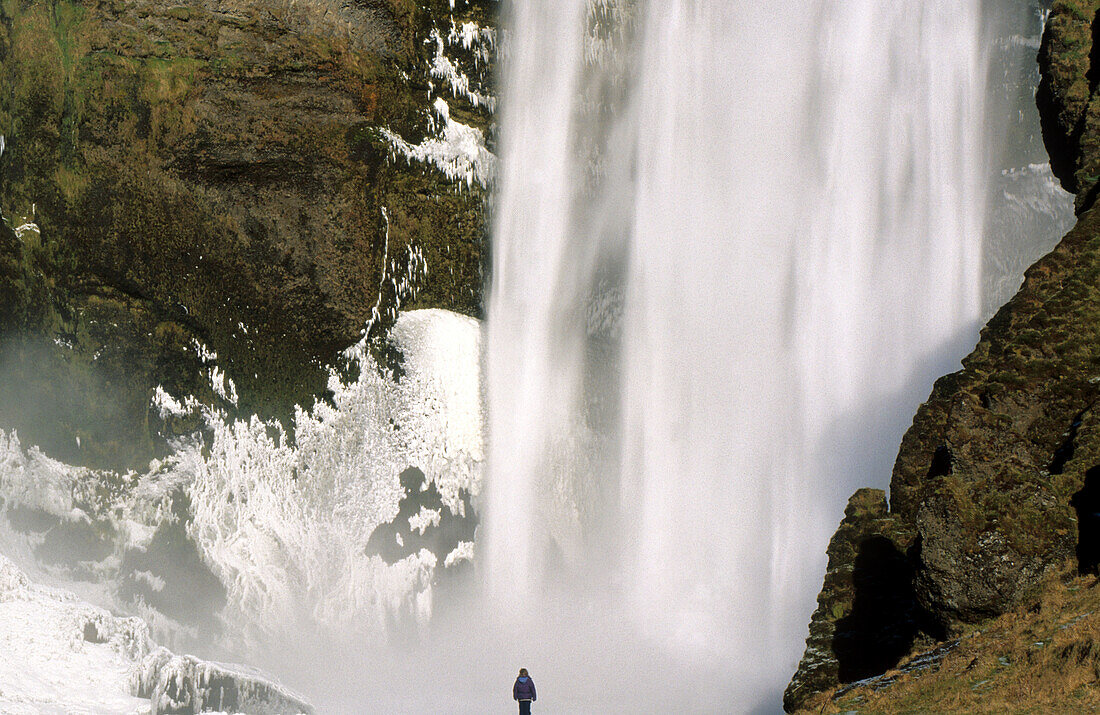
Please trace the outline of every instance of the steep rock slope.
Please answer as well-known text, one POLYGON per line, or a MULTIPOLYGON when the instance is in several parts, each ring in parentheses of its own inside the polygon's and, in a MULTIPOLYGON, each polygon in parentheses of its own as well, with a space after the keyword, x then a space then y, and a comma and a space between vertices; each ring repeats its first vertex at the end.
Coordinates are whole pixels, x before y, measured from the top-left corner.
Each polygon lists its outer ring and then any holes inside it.
POLYGON ((1097 401, 1100 396, 1100 213, 1094 206, 1100 128, 1090 118, 1100 110, 1092 64, 1098 2, 1066 0, 1054 3, 1040 55, 1043 77, 1039 101, 1044 117, 1044 133, 1058 178, 1077 195, 1078 223, 1056 248, 1028 271, 1020 292, 991 319, 961 371, 939 379, 903 439, 892 477, 889 510, 882 492, 862 491, 853 496, 841 526, 830 542, 828 571, 811 624, 806 653, 783 698, 788 711, 799 707, 811 694, 889 670, 913 649, 927 648, 963 629, 1035 600, 1045 579, 1072 558, 1085 570, 1095 567, 1098 533, 1093 514, 1100 510, 1100 428, 1097 401))
POLYGON ((921 651, 893 670, 819 694, 806 701, 799 712, 820 714, 935 713, 1094 713, 1100 711, 1100 689, 1095 686, 1100 673, 1100 650, 1096 646, 1100 629, 1100 593, 1095 575, 1078 576, 1073 570, 1056 573, 1044 586, 1041 596, 1033 602, 966 630, 956 638, 921 651))
POLYGON ((161 424, 149 405, 155 386, 266 416, 285 415, 324 391, 328 365, 369 324, 382 337, 402 300, 406 307, 443 307, 477 316, 481 309, 484 186, 400 156, 399 143, 413 148, 460 125, 475 142, 489 126, 491 105, 474 91, 490 81, 491 0, 360 0, 195 0, 191 2, 93 0, 3 0, 0 11, 0 211, 0 418, 58 458, 95 467, 140 467, 161 448, 157 434, 186 433, 193 424, 161 424))
POLYGON ((1059 0, 1053 4, 1039 54, 1042 76, 1036 99, 1041 111, 1044 139, 1051 157, 1051 168, 1067 190, 1078 195, 1076 203, 1079 214, 1095 202, 1100 162, 1100 99, 1097 95, 1100 73, 1093 69, 1100 57, 1100 50, 1094 49, 1097 13, 1100 9, 1100 3, 1095 0, 1059 0))

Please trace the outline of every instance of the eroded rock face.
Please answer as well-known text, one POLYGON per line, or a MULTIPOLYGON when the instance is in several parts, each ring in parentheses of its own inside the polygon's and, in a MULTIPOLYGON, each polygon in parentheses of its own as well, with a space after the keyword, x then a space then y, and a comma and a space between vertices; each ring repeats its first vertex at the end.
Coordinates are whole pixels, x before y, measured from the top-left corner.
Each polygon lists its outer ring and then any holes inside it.
MULTIPOLYGON (((23 2, 0 8, 0 122, 0 206, 7 221, 0 233, 0 414, 30 442, 71 463, 117 468, 142 465, 156 450, 156 430, 186 433, 195 426, 150 424, 149 399, 154 387, 224 405, 204 374, 213 364, 235 382, 241 411, 280 416, 324 393, 328 362, 356 339, 372 317, 379 335, 388 328, 402 276, 409 271, 404 307, 442 307, 477 316, 481 308, 484 187, 458 185, 433 168, 396 157, 385 129, 415 144, 433 131, 432 92, 448 96, 451 117, 484 131, 491 121, 487 110, 446 91, 446 82, 430 76, 437 45, 429 38, 467 20, 490 24, 490 0, 411 2, 400 0, 244 0, 23 2), (196 353, 197 342, 218 355, 212 364, 196 353)), ((489 57, 469 58, 465 70, 490 77, 489 57)))
POLYGON ((876 674, 894 666, 906 655, 916 639, 929 630, 926 614, 918 606, 912 586, 913 564, 906 552, 915 547, 914 533, 899 519, 889 513, 884 491, 862 488, 850 498, 843 519, 828 548, 829 561, 824 585, 811 621, 807 648, 796 673, 784 694, 784 707, 792 710, 811 694, 825 690, 839 682, 849 682, 876 674))

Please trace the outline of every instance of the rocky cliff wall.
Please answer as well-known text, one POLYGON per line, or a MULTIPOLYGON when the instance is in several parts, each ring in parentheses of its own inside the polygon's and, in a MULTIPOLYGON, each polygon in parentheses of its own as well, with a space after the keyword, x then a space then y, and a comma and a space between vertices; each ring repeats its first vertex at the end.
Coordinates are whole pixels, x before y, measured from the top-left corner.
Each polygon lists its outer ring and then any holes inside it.
POLYGON ((398 307, 443 307, 476 316, 481 311, 485 187, 437 165, 405 159, 396 144, 416 148, 459 126, 475 139, 486 134, 491 121, 492 0, 195 0, 185 3, 157 0, 3 0, 0 7, 0 211, 0 420, 67 462, 114 468, 138 467, 163 448, 163 437, 192 430, 195 425, 161 423, 149 404, 156 386, 245 412, 278 417, 324 393, 328 367, 368 324, 382 338, 398 307))

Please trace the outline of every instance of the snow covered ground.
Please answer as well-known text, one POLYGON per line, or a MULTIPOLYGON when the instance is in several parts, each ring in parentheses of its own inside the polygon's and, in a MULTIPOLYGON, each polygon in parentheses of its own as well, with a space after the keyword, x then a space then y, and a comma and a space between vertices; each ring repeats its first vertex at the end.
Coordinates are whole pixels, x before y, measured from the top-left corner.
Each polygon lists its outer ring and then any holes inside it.
POLYGON ((80 602, 71 594, 33 584, 6 558, 0 557, 0 710, 7 713, 151 713, 151 700, 136 697, 132 681, 136 664, 145 655, 147 630, 138 619, 118 619, 102 610, 80 602))
POLYGON ((176 650, 200 650, 205 656, 264 663, 290 679, 307 667, 301 662, 272 662, 271 653, 296 655, 306 639, 315 645, 383 643, 396 625, 422 626, 431 612, 437 578, 473 557, 472 507, 481 489, 483 453, 479 322, 441 309, 402 312, 389 336, 404 358, 400 381, 379 373, 362 342, 347 352, 359 375, 345 381, 332 374, 330 399, 299 410, 288 427, 253 419, 233 419, 221 410, 160 390, 152 398, 154 413, 202 415, 206 432, 175 444, 175 452, 141 473, 115 474, 64 464, 0 430, 0 713, 156 713, 153 703, 196 703, 263 713, 299 712, 278 703, 306 705, 256 672, 174 655, 152 643, 153 639, 176 650), (370 549, 370 536, 380 524, 416 537, 389 562, 370 549), (398 476, 411 470, 420 476, 407 493, 398 476), (413 517, 397 518, 406 497, 413 517), (102 607, 139 617, 117 618, 102 607))
POLYGON ((67 591, 34 584, 7 558, 0 556, 0 712, 10 715, 53 713, 68 715, 100 713, 153 714, 160 712, 189 712, 209 707, 211 712, 241 711, 255 713, 309 713, 313 710, 298 697, 255 672, 240 667, 200 661, 188 656, 176 656, 152 643, 147 625, 138 618, 113 616, 105 610, 83 602, 67 591))

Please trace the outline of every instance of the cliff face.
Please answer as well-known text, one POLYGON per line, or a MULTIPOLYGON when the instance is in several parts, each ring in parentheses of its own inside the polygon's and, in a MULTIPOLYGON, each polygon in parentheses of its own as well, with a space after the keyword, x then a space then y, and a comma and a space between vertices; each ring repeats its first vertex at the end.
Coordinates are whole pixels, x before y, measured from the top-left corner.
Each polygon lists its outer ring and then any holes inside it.
POLYGON ((487 129, 491 117, 482 100, 455 90, 456 78, 482 88, 491 78, 490 57, 483 51, 492 0, 410 2, 406 0, 254 0, 134 1, 4 0, 0 5, 0 147, 0 332, 0 424, 66 461, 116 469, 141 464, 158 450, 156 433, 188 432, 194 425, 160 425, 148 407, 155 387, 233 407, 210 387, 212 367, 234 381, 241 411, 278 416, 324 392, 328 364, 375 317, 372 330, 383 337, 397 306, 442 307, 477 316, 481 309, 484 187, 398 156, 395 141, 412 146, 443 131, 430 99, 445 94, 450 117, 475 133, 487 129), (478 23, 473 34, 458 32, 464 22, 478 23))
POLYGON ((1042 76, 1036 99, 1041 111, 1044 139, 1051 157, 1051 168, 1067 190, 1077 195, 1078 214, 1095 202, 1097 182, 1100 177, 1100 100, 1097 96, 1100 73, 1092 68, 1100 61, 1100 51, 1094 48, 1097 30, 1095 20, 1100 3, 1095 0, 1059 0, 1053 5, 1039 54, 1042 76))
POLYGON ((1078 224, 1054 250, 1030 269, 1018 294, 989 322, 961 371, 939 379, 904 437, 892 475, 890 507, 863 492, 856 494, 830 546, 828 572, 811 624, 806 653, 784 697, 785 708, 792 711, 814 693, 886 671, 916 647, 930 645, 961 630, 1035 600, 1044 580, 1073 559, 1082 570, 1095 568, 1098 533, 1093 514, 1100 510, 1100 414, 1100 212, 1093 208, 1100 164, 1100 102, 1092 69, 1099 2, 1055 2, 1039 55, 1043 76, 1039 101, 1053 166, 1064 185, 1077 193, 1078 224), (892 617, 867 620, 868 604, 892 604, 892 617), (882 656, 869 663, 866 654, 878 648, 882 656), (896 644, 885 653, 881 643, 896 644))

